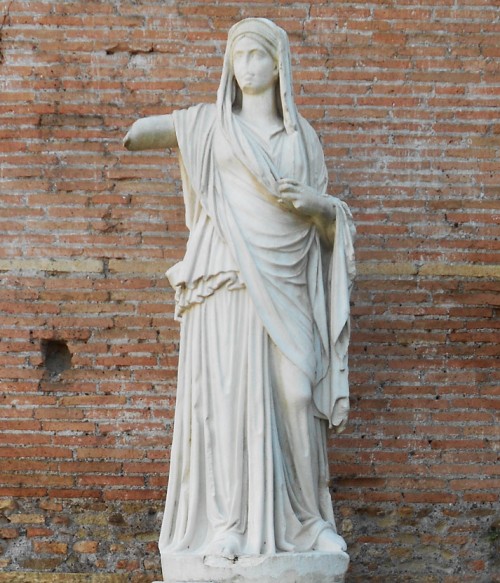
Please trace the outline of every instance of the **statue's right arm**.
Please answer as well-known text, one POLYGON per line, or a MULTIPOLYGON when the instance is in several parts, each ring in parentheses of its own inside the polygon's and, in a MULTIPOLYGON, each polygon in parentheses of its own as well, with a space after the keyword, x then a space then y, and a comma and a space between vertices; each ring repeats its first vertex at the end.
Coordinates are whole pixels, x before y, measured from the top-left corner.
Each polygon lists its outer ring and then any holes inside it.
POLYGON ((171 148, 177 146, 177 139, 172 114, 165 115, 151 116, 139 119, 134 123, 126 135, 123 141, 123 145, 129 150, 136 151, 136 150, 159 149, 171 148))

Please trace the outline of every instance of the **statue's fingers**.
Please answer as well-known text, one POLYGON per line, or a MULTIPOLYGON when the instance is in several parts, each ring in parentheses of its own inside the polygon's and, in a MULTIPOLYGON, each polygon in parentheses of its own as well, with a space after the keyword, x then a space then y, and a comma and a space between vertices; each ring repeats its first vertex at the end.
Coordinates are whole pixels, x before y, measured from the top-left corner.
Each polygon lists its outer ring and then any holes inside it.
POLYGON ((280 181, 280 183, 278 185, 280 192, 284 192, 290 188, 290 186, 287 182, 283 181, 280 181))

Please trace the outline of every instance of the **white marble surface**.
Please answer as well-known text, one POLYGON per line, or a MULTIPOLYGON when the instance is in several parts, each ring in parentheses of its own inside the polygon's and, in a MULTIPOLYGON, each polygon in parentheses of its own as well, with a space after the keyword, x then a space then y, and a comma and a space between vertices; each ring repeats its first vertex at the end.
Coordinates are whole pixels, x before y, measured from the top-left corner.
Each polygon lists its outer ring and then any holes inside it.
POLYGON ((304 552, 306 553, 279 553, 274 555, 244 556, 232 560, 211 556, 204 557, 187 554, 172 555, 164 559, 163 569, 164 573, 164 581, 155 583, 338 583, 343 583, 349 563, 349 556, 344 552, 332 553, 304 552))
POLYGON ((167 501, 159 544, 166 581, 235 581, 243 568, 245 581, 298 581, 307 572, 307 583, 339 580, 324 575, 347 560, 345 541, 337 534, 330 495, 326 441, 328 426, 343 430, 349 413, 347 352, 349 340, 349 297, 354 275, 353 220, 346 204, 327 193, 328 178, 320 141, 310 124, 299 114, 294 103, 290 52, 286 32, 268 20, 250 18, 233 25, 229 34, 217 102, 136 121, 123 141, 128 150, 174 147, 179 148, 187 226, 190 232, 185 258, 167 272, 176 293, 176 317, 182 321, 176 410, 167 501), (172 556, 184 556, 173 572, 172 556))

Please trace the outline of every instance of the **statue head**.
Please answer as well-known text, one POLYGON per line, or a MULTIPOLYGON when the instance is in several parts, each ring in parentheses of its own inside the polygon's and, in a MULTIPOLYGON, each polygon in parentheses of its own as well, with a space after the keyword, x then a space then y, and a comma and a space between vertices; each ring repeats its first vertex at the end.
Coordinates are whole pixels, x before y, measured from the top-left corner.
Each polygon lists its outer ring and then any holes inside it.
POLYGON ((234 64, 235 50, 240 42, 245 39, 259 45, 263 51, 272 58, 277 73, 275 82, 276 88, 276 102, 278 113, 282 117, 287 132, 292 133, 296 130, 297 114, 293 98, 293 93, 289 47, 287 33, 271 21, 263 18, 247 18, 235 24, 229 31, 224 61, 223 71, 217 97, 218 110, 221 117, 231 114, 233 107, 241 105, 242 93, 235 76, 234 64))
POLYGON ((272 50, 272 47, 268 46, 258 36, 249 33, 241 36, 237 39, 233 45, 233 50, 231 56, 231 63, 235 80, 238 88, 242 94, 257 94, 275 90, 278 78, 278 68, 276 52, 272 50))

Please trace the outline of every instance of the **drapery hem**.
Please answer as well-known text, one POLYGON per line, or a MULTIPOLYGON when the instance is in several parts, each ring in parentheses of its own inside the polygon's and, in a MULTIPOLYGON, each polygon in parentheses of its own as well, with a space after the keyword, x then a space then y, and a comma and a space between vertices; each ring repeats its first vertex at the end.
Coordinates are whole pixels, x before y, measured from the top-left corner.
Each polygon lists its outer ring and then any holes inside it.
MULTIPOLYGON (((185 312, 181 327, 181 346, 174 437, 166 507, 160 540, 161 555, 183 551, 198 554, 207 552, 213 542, 230 536, 237 541, 238 554, 273 554, 279 551, 307 551, 312 549, 319 534, 326 528, 336 529, 328 487, 328 466, 326 452, 326 422, 305 414, 310 454, 301 456, 305 451, 287 441, 297 429, 282 411, 282 399, 288 398, 286 382, 279 385, 278 375, 273 372, 283 357, 271 341, 257 314, 246 289, 232 290, 222 286, 200 304, 195 304, 185 312), (295 473, 305 479, 303 489, 297 485, 295 473), (189 345, 183 339, 188 336, 189 345)), ((285 362, 291 374, 300 374, 291 363, 285 362)))

